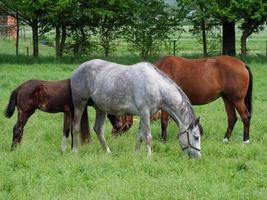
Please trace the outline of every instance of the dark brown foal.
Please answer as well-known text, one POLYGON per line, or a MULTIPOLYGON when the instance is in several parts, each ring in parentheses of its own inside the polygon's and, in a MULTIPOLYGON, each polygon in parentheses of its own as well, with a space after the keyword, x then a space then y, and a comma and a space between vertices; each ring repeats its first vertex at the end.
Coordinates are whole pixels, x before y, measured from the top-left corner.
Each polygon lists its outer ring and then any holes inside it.
MULTIPOLYGON (((54 113, 63 112, 64 114, 63 135, 62 142, 62 150, 64 151, 66 147, 64 143, 66 138, 69 136, 69 133, 72 129, 73 107, 70 84, 70 80, 54 81, 29 80, 25 82, 15 89, 11 94, 10 99, 5 113, 5 117, 10 118, 13 114, 16 106, 17 107, 18 113, 17 123, 15 125, 13 129, 13 136, 11 149, 13 150, 16 146, 22 140, 24 127, 30 117, 35 111, 37 109, 41 110, 45 112, 54 113)), ((90 142, 90 134, 88 124, 87 110, 85 110, 82 117, 81 126, 81 144, 90 142)))

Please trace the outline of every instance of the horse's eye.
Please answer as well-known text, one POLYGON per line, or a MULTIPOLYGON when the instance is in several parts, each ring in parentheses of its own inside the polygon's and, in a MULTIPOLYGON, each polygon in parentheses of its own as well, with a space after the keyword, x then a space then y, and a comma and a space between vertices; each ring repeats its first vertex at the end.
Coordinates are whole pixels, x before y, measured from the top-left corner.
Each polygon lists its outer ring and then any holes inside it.
POLYGON ((194 138, 195 140, 199 140, 199 136, 195 135, 194 134, 194 138))

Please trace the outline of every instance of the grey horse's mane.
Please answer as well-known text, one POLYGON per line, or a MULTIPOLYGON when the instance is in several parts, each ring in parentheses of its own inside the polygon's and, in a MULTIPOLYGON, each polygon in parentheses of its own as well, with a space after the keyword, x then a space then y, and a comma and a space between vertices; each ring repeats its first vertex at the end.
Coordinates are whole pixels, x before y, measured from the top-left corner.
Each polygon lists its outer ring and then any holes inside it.
POLYGON ((189 108, 189 116, 190 120, 194 121, 196 119, 191 103, 189 99, 180 87, 171 79, 163 72, 155 66, 153 64, 149 63, 148 62, 149 66, 150 66, 156 71, 162 75, 166 81, 167 81, 171 84, 178 90, 181 95, 183 100, 185 103, 187 108, 189 108))

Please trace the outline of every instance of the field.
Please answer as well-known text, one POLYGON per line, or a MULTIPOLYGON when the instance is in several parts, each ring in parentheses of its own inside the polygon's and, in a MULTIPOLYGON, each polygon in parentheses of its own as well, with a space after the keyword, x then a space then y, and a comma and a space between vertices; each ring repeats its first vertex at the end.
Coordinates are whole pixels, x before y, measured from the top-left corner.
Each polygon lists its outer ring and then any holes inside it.
MULTIPOLYGON (((139 117, 135 117, 134 125, 127 134, 116 138, 111 136, 111 125, 107 120, 105 126, 106 139, 112 151, 112 155, 105 155, 92 129, 94 122, 94 110, 89 108, 90 127, 93 140, 91 145, 80 147, 78 155, 72 155, 70 148, 70 139, 68 143, 68 148, 65 154, 61 155, 60 146, 63 122, 63 114, 50 114, 38 111, 31 117, 25 129, 22 145, 14 152, 10 152, 13 126, 16 120, 16 112, 11 120, 4 118, 3 113, 11 92, 18 85, 27 79, 35 79, 56 80, 69 78, 72 72, 85 58, 74 59, 70 58, 58 61, 49 57, 54 54, 42 45, 43 52, 51 52, 36 60, 22 56, 17 58, 11 54, 12 41, 5 40, 1 45, 0 66, 0 171, 0 199, 143 199, 267 199, 267 144, 267 93, 266 89, 267 61, 265 57, 252 57, 244 58, 251 68, 254 77, 253 110, 251 124, 250 145, 242 145, 243 127, 239 117, 230 142, 225 145, 222 141, 227 123, 226 113, 221 99, 207 105, 193 107, 197 116, 201 116, 204 133, 202 140, 202 158, 197 160, 190 159, 182 152, 176 138, 178 129, 172 120, 168 128, 168 144, 162 144, 160 137, 160 121, 152 123, 153 147, 153 153, 151 157, 146 157, 146 149, 142 146, 141 155, 136 156, 134 153, 135 139, 138 128, 139 117)), ((111 60, 127 64, 137 62, 137 57, 113 56, 111 60)), ((149 61, 155 61, 155 57, 149 61)))

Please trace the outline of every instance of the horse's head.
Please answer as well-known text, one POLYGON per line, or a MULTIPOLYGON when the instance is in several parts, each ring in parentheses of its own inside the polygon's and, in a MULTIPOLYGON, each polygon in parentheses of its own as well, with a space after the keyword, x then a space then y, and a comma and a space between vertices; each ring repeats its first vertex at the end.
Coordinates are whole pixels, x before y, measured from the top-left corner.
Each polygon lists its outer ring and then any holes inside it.
POLYGON ((199 118, 195 119, 186 130, 179 133, 178 138, 183 151, 189 155, 190 156, 198 158, 201 156, 201 142, 202 128, 200 124, 199 123, 199 118))
POLYGON ((114 135, 118 135, 116 134, 127 132, 129 130, 133 123, 133 117, 130 115, 126 115, 128 116, 116 116, 114 117, 112 125, 113 125, 112 134, 114 135))

